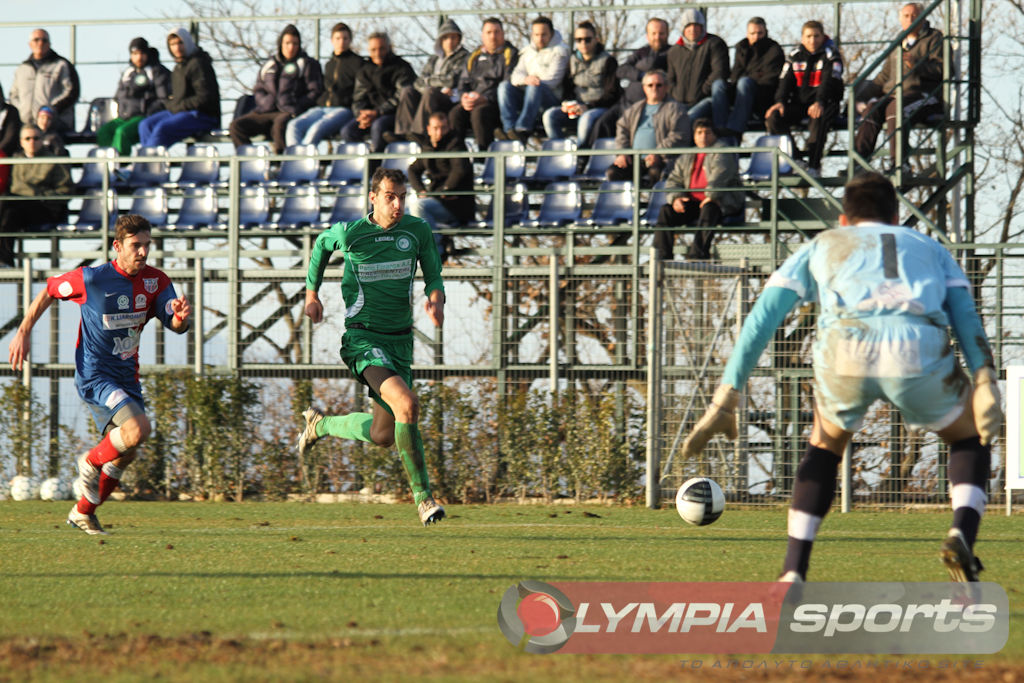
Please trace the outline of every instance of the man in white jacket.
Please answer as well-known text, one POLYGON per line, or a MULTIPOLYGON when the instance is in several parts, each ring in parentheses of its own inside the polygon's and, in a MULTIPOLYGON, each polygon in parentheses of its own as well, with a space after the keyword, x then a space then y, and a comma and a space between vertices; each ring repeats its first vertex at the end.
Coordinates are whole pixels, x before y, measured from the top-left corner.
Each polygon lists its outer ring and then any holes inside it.
POLYGON ((500 139, 518 139, 525 144, 536 126, 540 113, 560 103, 562 96, 562 86, 571 51, 548 17, 538 16, 531 24, 531 43, 521 53, 510 80, 499 84, 498 99, 503 131, 496 130, 494 135, 500 139))

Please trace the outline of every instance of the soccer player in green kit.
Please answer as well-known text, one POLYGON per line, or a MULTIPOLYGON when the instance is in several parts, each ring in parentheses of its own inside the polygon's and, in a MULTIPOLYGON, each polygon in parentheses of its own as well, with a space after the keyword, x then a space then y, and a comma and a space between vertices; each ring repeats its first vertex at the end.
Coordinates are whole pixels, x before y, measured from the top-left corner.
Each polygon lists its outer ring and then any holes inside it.
POLYGON ((444 509, 432 498, 419 427, 419 401, 412 389, 413 322, 411 301, 418 260, 422 269, 426 295, 425 310, 436 327, 443 325, 445 300, 439 256, 430 227, 424 220, 405 214, 406 176, 402 171, 378 168, 372 176, 369 197, 372 207, 370 215, 356 221, 336 223, 318 237, 313 248, 306 280, 305 312, 315 324, 323 320, 323 308, 318 293, 331 252, 342 251, 345 263, 341 289, 346 307, 346 330, 342 338, 341 357, 356 377, 369 387, 374 412, 326 416, 312 406, 302 413, 306 422, 297 444, 301 453, 325 435, 364 441, 387 447, 395 443, 408 476, 421 521, 425 526, 445 518, 444 509))

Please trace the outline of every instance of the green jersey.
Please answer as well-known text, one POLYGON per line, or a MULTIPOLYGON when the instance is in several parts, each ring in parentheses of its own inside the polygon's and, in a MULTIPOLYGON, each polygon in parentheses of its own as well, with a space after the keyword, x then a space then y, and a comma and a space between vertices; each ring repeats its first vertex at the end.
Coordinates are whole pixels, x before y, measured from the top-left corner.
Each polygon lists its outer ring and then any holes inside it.
POLYGON ((386 230, 371 221, 368 216, 355 221, 336 223, 318 237, 313 248, 306 280, 307 290, 318 291, 331 253, 341 251, 344 257, 344 270, 341 287, 346 307, 346 326, 387 333, 405 330, 413 325, 412 307, 413 287, 418 261, 422 269, 426 296, 435 290, 443 290, 440 259, 430 226, 422 219, 404 214, 397 224, 386 230))

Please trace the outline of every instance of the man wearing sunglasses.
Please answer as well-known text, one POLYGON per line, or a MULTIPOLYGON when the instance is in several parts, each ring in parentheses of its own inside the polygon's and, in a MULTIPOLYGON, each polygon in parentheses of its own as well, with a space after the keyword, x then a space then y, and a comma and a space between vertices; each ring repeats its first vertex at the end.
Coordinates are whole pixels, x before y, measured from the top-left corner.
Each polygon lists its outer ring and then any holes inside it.
MULTIPOLYGON (((668 96, 668 76, 663 70, 651 70, 643 77, 642 84, 645 98, 628 107, 619 120, 616 129, 616 147, 622 149, 641 149, 689 147, 692 143, 689 118, 685 108, 668 96)), ((640 158, 640 180, 650 187, 660 179, 672 157, 657 153, 649 153, 640 158)), ((633 156, 620 153, 606 172, 608 180, 631 180, 633 176, 633 156)))
POLYGON ((69 131, 74 129, 74 107, 80 92, 79 78, 74 66, 66 59, 51 49, 49 33, 42 29, 37 29, 32 32, 29 43, 31 54, 16 70, 9 100, 18 108, 22 123, 35 125, 37 114, 42 106, 50 106, 56 114, 54 125, 56 130, 69 131))

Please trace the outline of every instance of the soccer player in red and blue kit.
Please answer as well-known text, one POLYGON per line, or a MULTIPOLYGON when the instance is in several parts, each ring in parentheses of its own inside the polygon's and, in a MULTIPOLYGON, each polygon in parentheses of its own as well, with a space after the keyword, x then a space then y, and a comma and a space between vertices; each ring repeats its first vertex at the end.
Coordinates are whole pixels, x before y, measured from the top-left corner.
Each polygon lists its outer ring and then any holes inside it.
POLYGON ((166 327, 181 335, 189 329, 190 305, 184 296, 176 297, 171 281, 165 273, 146 264, 151 245, 151 224, 140 215, 125 215, 116 220, 113 246, 117 256, 113 261, 94 267, 83 267, 48 279, 46 288, 33 300, 9 347, 9 360, 13 370, 20 370, 29 351, 31 329, 55 299, 75 301, 82 309, 75 357, 76 369, 75 380, 79 394, 91 409, 97 427, 104 435, 99 444, 78 458, 77 464, 83 496, 69 513, 67 523, 92 535, 105 533, 94 512, 117 486, 125 467, 135 459, 135 449, 147 439, 152 426, 146 416, 138 372, 138 348, 142 328, 155 316, 166 327))

